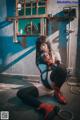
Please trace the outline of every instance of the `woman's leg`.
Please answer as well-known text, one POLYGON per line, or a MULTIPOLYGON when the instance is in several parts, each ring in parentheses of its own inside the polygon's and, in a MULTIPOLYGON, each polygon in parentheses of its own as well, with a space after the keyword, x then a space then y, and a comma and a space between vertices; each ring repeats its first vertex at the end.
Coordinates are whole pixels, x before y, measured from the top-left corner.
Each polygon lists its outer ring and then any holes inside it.
POLYGON ((51 104, 44 103, 38 100, 38 96, 39 96, 37 88, 33 86, 29 87, 20 89, 17 93, 17 95, 23 102, 24 103, 33 107, 37 109, 36 110, 40 111, 44 116, 45 120, 52 120, 59 110, 59 107, 55 106, 51 104))
POLYGON ((28 105, 32 106, 36 108, 40 106, 39 105, 42 103, 38 100, 39 94, 37 88, 33 86, 31 86, 29 87, 23 88, 18 91, 17 94, 17 95, 23 102, 24 103, 28 105))
POLYGON ((56 66, 58 67, 54 67, 50 77, 51 79, 54 83, 54 90, 55 90, 54 94, 57 99, 59 102, 59 103, 64 104, 66 104, 67 103, 65 98, 62 94, 60 90, 61 87, 65 81, 67 77, 67 70, 66 69, 61 67, 62 66, 56 66))
POLYGON ((62 68, 61 66, 55 66, 57 67, 53 67, 50 77, 50 78, 54 83, 55 81, 55 85, 60 88, 63 84, 65 81, 67 77, 67 72, 66 68, 62 68))

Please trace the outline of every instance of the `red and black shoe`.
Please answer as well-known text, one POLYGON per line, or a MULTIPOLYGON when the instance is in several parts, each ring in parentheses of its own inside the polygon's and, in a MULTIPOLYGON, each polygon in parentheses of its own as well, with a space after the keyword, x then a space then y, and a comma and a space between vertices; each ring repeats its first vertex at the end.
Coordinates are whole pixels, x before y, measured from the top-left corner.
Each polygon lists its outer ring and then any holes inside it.
POLYGON ((63 105, 67 104, 66 98, 64 97, 59 88, 55 88, 54 96, 55 96, 57 100, 60 104, 65 104, 63 105))
POLYGON ((57 106, 52 105, 52 104, 43 103, 39 106, 38 110, 43 110, 44 114, 44 120, 53 120, 53 119, 57 114, 59 112, 60 108, 57 106))

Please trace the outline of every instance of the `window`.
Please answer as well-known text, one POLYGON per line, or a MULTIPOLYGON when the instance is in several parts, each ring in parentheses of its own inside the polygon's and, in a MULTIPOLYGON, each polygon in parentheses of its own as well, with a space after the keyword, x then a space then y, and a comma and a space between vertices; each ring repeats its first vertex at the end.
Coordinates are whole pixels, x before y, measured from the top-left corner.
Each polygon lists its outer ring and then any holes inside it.
POLYGON ((18 30, 21 35, 37 35, 35 34, 39 35, 40 33, 40 19, 32 19, 34 20, 28 19, 21 19, 23 20, 19 20, 18 25, 18 27, 19 25, 18 30))
POLYGON ((17 0, 16 6, 17 5, 16 9, 17 7, 16 12, 18 16, 29 15, 43 14, 45 14, 46 10, 46 2, 47 4, 46 0, 17 0))
POLYGON ((18 25, 16 25, 17 27, 17 32, 18 34, 16 35, 35 35, 46 34, 46 17, 40 17, 38 16, 44 15, 46 14, 47 2, 46 0, 16 0, 16 17, 18 17, 16 24, 18 25), (35 19, 34 17, 35 15, 35 19), (30 17, 32 18, 29 18, 30 17), (45 29, 42 29, 43 28, 45 29))

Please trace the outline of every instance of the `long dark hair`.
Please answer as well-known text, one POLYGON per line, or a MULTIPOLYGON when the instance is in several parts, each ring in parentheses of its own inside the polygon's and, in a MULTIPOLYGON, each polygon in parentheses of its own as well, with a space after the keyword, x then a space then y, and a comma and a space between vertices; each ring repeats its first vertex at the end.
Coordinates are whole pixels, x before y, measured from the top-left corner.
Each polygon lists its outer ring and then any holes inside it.
POLYGON ((40 36, 37 41, 36 44, 36 50, 37 52, 41 52, 40 49, 41 44, 46 42, 46 36, 40 36))
POLYGON ((40 36, 37 41, 36 44, 36 57, 39 57, 42 52, 40 47, 41 47, 42 44, 45 43, 48 45, 49 51, 51 54, 51 47, 50 43, 46 41, 46 36, 40 36))

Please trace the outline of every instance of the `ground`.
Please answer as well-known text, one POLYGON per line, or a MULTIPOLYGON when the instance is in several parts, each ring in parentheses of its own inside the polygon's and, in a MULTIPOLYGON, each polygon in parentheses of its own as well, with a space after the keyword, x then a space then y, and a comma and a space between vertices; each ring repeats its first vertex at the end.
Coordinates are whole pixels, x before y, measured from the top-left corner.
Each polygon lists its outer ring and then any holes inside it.
MULTIPOLYGON (((29 80, 27 79, 23 79, 23 77, 19 77, 15 76, 12 77, 0 75, 0 111, 9 111, 10 119, 11 120, 44 120, 44 118, 39 114, 31 107, 24 104, 22 102, 19 98, 17 98, 16 94, 18 90, 22 87, 27 87, 33 85, 27 81, 29 80)), ((57 105, 59 105, 62 111, 63 110, 68 111, 69 113, 69 114, 66 113, 63 114, 65 118, 64 120, 80 120, 80 87, 72 86, 70 86, 66 81, 65 84, 62 86, 61 90, 66 97, 67 98, 68 104, 66 105, 61 105, 56 101, 54 97, 46 96, 40 97, 40 100, 45 101, 45 102, 57 105), (70 113, 70 115, 71 117, 71 114, 73 118, 71 119, 67 118, 67 116, 68 118, 70 113)), ((58 116, 57 116, 53 119, 56 120, 63 120, 63 119, 58 116)), ((60 116, 62 114, 61 112, 60 116)))

